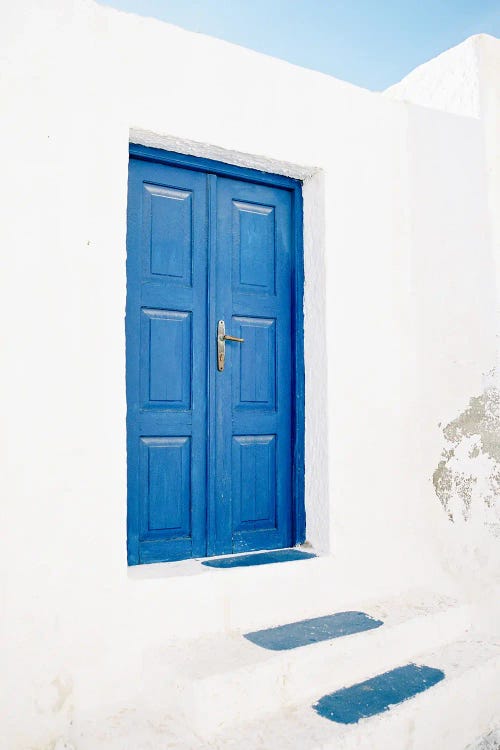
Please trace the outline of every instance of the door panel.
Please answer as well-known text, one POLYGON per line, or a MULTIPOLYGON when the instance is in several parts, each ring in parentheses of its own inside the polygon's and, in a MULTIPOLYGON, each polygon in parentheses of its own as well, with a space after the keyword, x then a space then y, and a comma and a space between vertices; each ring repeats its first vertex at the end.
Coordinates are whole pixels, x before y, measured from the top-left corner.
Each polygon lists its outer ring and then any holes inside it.
POLYGON ((149 161, 130 158, 127 248, 127 314, 128 564, 291 546, 292 536, 292 194, 290 190, 149 161), (216 344, 217 320, 225 320, 226 333, 245 340, 241 343, 226 341, 225 370, 217 371, 216 344))
POLYGON ((127 249, 127 309, 128 495, 128 551, 130 564, 206 555, 206 449, 207 255, 207 203, 206 176, 198 172, 130 159, 127 249))
POLYGON ((244 338, 244 346, 239 347, 234 354, 233 364, 234 368, 233 409, 247 409, 276 410, 276 365, 277 359, 276 320, 267 318, 255 318, 236 316, 233 319, 233 329, 239 338, 244 338))
POLYGON ((226 367, 215 379, 217 476, 214 510, 217 521, 214 554, 283 547, 291 545, 291 520, 292 498, 291 488, 292 456, 291 429, 291 251, 292 247, 291 216, 291 196, 289 191, 220 177, 217 182, 216 275, 217 316, 225 321, 227 333, 244 339, 244 343, 226 342, 226 367))
POLYGON ((191 311, 178 311, 141 308, 141 355, 143 363, 143 376, 141 381, 143 408, 162 408, 190 410, 191 406, 192 315, 191 311))
POLYGON ((145 275, 166 276, 171 280, 191 287, 192 273, 192 223, 193 209, 192 192, 158 185, 144 184, 145 194, 145 217, 149 224, 149 253, 144 254, 145 270, 145 275), (165 226, 169 228, 168 235, 164 232, 165 226))
POLYGON ((276 435, 234 435, 233 440, 232 473, 232 488, 233 532, 240 532, 262 530, 273 531, 276 527, 276 497, 277 477, 276 454, 276 435))
POLYGON ((273 206, 269 206, 234 200, 232 204, 234 233, 233 238, 233 288, 244 293, 275 294, 275 263, 276 259, 275 226, 275 211, 273 206))
POLYGON ((141 525, 144 530, 144 537, 150 540, 184 538, 189 535, 191 525, 190 512, 190 476, 191 446, 189 437, 160 437, 156 438, 141 438, 142 465, 141 510, 143 514, 141 525))

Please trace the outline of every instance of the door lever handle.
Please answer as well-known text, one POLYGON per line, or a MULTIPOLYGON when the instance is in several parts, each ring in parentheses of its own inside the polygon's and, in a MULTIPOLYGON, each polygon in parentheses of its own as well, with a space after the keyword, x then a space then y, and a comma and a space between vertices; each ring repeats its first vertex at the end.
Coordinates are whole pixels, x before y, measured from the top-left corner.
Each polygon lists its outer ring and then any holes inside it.
POLYGON ((232 341, 240 343, 244 342, 244 338, 235 337, 230 335, 226 335, 225 330, 225 324, 223 320, 219 320, 217 328, 217 367, 220 372, 224 371, 225 361, 225 341, 232 341))
POLYGON ((244 339, 243 338, 235 337, 230 335, 226 335, 226 333, 223 337, 224 340, 233 341, 243 343, 244 341, 244 339))

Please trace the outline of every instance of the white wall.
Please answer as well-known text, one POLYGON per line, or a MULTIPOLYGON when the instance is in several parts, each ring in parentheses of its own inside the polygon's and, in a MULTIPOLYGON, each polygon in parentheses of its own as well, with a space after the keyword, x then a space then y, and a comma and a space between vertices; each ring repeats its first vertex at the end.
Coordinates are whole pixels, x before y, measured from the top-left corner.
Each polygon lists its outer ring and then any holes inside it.
POLYGON ((464 535, 456 534, 461 541, 460 551, 447 563, 463 574, 478 561, 498 567, 498 559, 492 550, 499 545, 484 537, 484 530, 494 538, 500 535, 500 349, 497 343, 500 335, 500 129, 500 40, 480 33, 418 68, 384 94, 390 98, 435 108, 444 114, 415 107, 414 144, 419 138, 422 144, 411 156, 415 173, 414 186, 421 191, 419 205, 425 231, 417 230, 415 239, 421 261, 414 273, 415 282, 422 281, 427 314, 420 315, 421 340, 426 348, 422 359, 430 364, 423 372, 421 401, 427 405, 421 415, 440 414, 439 424, 432 424, 422 445, 427 455, 419 475, 422 479, 429 476, 432 459, 441 444, 440 460, 433 473, 436 491, 454 524, 468 527, 464 535), (450 115, 460 115, 469 133, 464 144, 452 144, 457 118, 450 115), (422 148, 428 152, 433 164, 431 176, 421 159, 422 148), (467 238, 473 207, 479 223, 467 238), (445 165, 444 159, 451 146, 454 151, 453 161, 445 165), (485 272, 490 276, 488 287, 479 292, 485 272), (474 265, 464 274, 470 256, 474 257, 474 265), (487 359, 480 355, 490 349, 487 359), (447 315, 441 314, 446 304, 447 315))
MULTIPOLYGON (((500 140, 498 136, 500 129, 500 40, 486 34, 480 34, 469 38, 461 44, 443 53, 434 59, 418 67, 400 82, 387 89, 385 96, 395 100, 408 102, 450 113, 479 119, 482 132, 482 146, 486 163, 489 221, 497 280, 497 288, 500 287, 500 213, 498 209, 500 202, 500 140)), ((500 305, 497 309, 497 326, 500 332, 500 305)))
POLYGON ((1 280, 2 362, 2 540, 4 673, 11 678, 2 702, 6 719, 2 732, 8 750, 49 747, 70 722, 95 721, 133 705, 145 655, 168 639, 250 625, 256 600, 263 618, 279 618, 287 609, 276 582, 287 573, 261 574, 260 600, 252 576, 238 578, 238 591, 227 578, 200 574, 191 566, 147 566, 151 570, 129 571, 126 566, 125 343, 124 337, 126 198, 128 137, 304 178, 305 218, 306 453, 307 535, 319 551, 330 552, 335 585, 355 598, 357 593, 437 581, 440 566, 468 534, 450 525, 431 484, 442 446, 436 423, 464 408, 495 361, 492 260, 485 205, 486 183, 482 129, 471 119, 425 111, 229 44, 77 0, 35 0, 3 9, 0 46, 5 56, 1 100, 10 104, 2 120, 1 280))
POLYGON ((385 95, 395 100, 412 102, 422 106, 468 117, 479 117, 481 110, 481 85, 478 73, 480 44, 486 35, 475 35, 456 46, 443 52, 435 58, 418 66, 403 79, 386 90, 385 95))

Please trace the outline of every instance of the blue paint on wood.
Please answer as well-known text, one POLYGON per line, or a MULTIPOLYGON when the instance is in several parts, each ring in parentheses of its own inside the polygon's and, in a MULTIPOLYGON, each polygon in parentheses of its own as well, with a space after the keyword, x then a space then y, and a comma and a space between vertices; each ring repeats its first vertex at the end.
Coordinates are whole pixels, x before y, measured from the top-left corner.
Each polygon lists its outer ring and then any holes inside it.
POLYGON ((199 172, 131 158, 129 166, 126 340, 127 367, 128 563, 133 564, 182 559, 206 554, 206 398, 207 378, 206 365, 208 332, 206 316, 207 302, 207 203, 206 176, 199 172))
POLYGON ((211 560, 205 560, 202 564, 210 567, 219 568, 231 568, 253 566, 274 563, 280 563, 308 559, 316 557, 313 553, 309 553, 296 549, 286 549, 274 551, 225 557, 211 560))
POLYGON ((407 700, 435 685, 445 678, 445 674, 441 670, 426 666, 418 666, 414 664, 409 664, 384 673, 366 681, 324 696, 313 707, 318 714, 323 717, 339 723, 352 724, 360 720, 386 711, 392 706, 407 700))
POLYGON ((294 178, 262 171, 250 168, 240 167, 210 159, 202 157, 188 155, 161 149, 131 143, 129 147, 130 155, 137 159, 185 167, 195 171, 199 171, 216 175, 226 175, 250 182, 261 184, 300 190, 301 182, 294 178))
POLYGON ((144 483, 141 507, 144 516, 141 520, 144 538, 152 541, 156 539, 177 539, 189 537, 190 527, 189 501, 191 442, 189 437, 160 437, 156 438, 141 438, 143 466, 141 477, 144 483))
POLYGON ((329 640, 380 627, 384 623, 362 612, 348 611, 292 623, 277 627, 248 633, 244 637, 262 648, 277 651, 293 649, 314 643, 329 640))
POLYGON ((303 448, 304 444, 303 285, 301 185, 297 180, 131 144, 130 151, 127 250, 127 355, 128 563, 133 564, 288 547, 305 539, 303 448), (215 334, 217 320, 224 318, 227 332, 245 338, 245 345, 227 343, 225 372, 216 371, 215 334))
POLYGON ((217 199, 215 292, 218 318, 225 320, 227 333, 245 339, 243 344, 227 342, 225 370, 215 378, 215 425, 216 481, 214 502, 215 532, 211 553, 218 554, 290 547, 294 543, 292 523, 293 507, 292 473, 293 461, 292 406, 292 326, 291 291, 293 243, 292 197, 289 190, 219 176, 217 180, 217 199))
POLYGON ((304 276, 303 235, 303 203, 302 190, 295 186, 293 193, 294 245, 295 250, 292 256, 292 305, 294 312, 293 324, 294 334, 292 338, 293 352, 292 357, 294 365, 292 373, 292 391, 295 395, 294 401, 292 405, 292 421, 294 433, 293 478, 294 511, 293 516, 293 537, 295 545, 303 543, 306 539, 305 495, 304 470, 305 440, 305 374, 304 351, 304 276))

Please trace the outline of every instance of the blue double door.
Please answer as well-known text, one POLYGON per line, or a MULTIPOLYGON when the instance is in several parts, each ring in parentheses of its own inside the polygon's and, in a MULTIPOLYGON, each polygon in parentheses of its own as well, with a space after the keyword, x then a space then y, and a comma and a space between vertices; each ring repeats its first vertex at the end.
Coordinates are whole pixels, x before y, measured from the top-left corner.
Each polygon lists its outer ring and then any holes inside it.
POLYGON ((129 565, 291 546, 293 539, 292 436, 292 331, 293 196, 291 190, 139 158, 130 158, 129 173, 127 253, 127 309, 128 553, 129 565))

